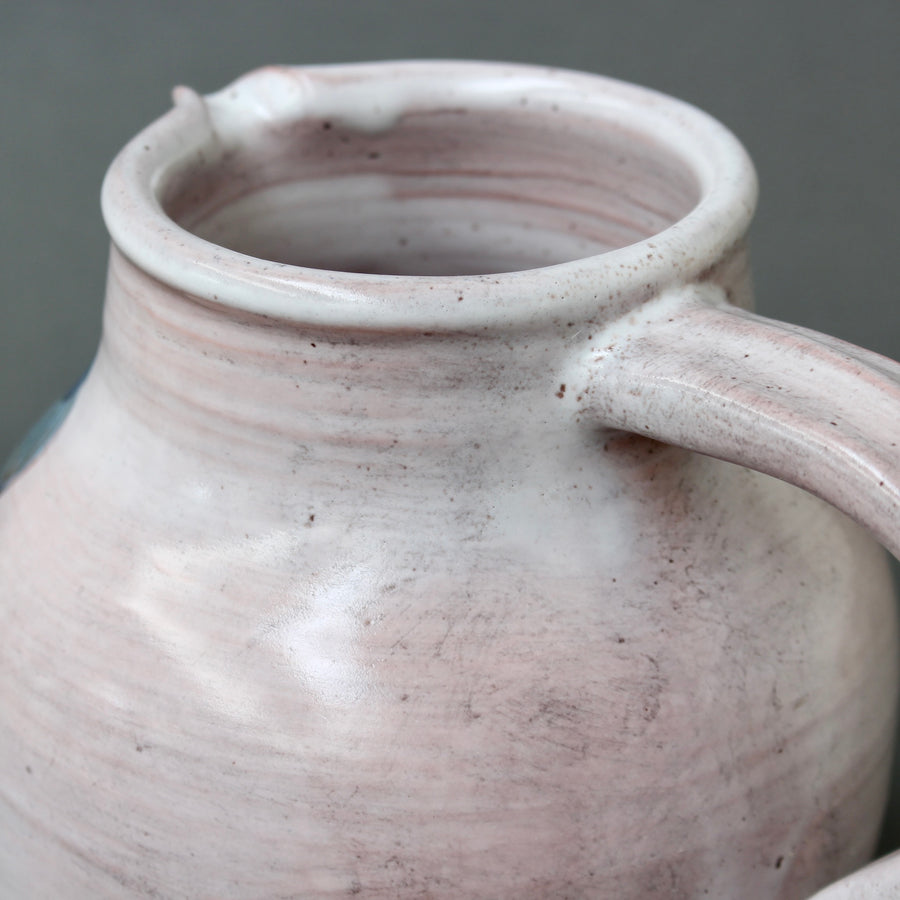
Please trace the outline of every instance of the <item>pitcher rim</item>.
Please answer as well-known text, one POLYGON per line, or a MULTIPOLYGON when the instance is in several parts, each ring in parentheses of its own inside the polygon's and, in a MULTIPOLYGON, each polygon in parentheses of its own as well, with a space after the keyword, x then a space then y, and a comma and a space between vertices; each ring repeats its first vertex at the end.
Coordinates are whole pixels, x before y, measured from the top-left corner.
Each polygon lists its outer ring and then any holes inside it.
POLYGON ((524 64, 450 60, 408 60, 404 61, 298 66, 270 66, 248 72, 217 92, 202 96, 187 88, 174 89, 174 107, 130 140, 109 167, 102 188, 102 212, 113 243, 131 262, 165 284, 214 305, 285 321, 344 328, 456 331, 514 327, 564 319, 610 319, 664 290, 697 280, 744 237, 755 208, 757 189, 755 170, 743 146, 723 124, 693 105, 648 88, 596 74, 524 64), (363 128, 382 128, 417 104, 469 103, 478 108, 511 108, 525 90, 547 102, 556 99, 570 112, 629 128, 668 150, 695 176, 700 199, 683 217, 651 236, 604 252, 546 266, 485 275, 414 275, 368 274, 306 267, 262 259, 205 240, 175 222, 163 208, 159 194, 164 180, 220 148, 246 128, 261 121, 296 119, 336 103, 363 128), (380 118, 359 100, 367 93, 381 99, 380 118))

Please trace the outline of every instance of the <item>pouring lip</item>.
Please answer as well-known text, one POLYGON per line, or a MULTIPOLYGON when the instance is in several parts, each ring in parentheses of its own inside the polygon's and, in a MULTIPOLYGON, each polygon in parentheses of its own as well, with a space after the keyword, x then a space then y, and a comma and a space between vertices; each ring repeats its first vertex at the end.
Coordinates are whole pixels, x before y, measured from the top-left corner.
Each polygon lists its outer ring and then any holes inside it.
POLYGON ((539 326, 551 321, 612 319, 661 292, 696 280, 744 237, 755 208, 758 186, 752 162, 738 139, 718 121, 692 105, 653 90, 595 74, 520 64, 447 60, 414 60, 310 66, 271 66, 249 72, 218 92, 203 97, 188 88, 175 88, 173 108, 134 137, 115 158, 103 181, 102 210, 113 244, 138 267, 165 284, 214 305, 285 321, 320 326, 374 330, 480 331, 539 326), (159 195, 167 178, 222 150, 250 126, 295 120, 304 115, 344 118, 358 128, 378 131, 409 110, 466 104, 481 109, 516 106, 524 95, 538 103, 565 105, 565 110, 633 131, 666 150, 689 170, 698 184, 699 201, 680 219, 648 238, 595 255, 546 266, 485 275, 377 275, 312 268, 260 259, 207 241, 178 224, 165 212, 159 195))

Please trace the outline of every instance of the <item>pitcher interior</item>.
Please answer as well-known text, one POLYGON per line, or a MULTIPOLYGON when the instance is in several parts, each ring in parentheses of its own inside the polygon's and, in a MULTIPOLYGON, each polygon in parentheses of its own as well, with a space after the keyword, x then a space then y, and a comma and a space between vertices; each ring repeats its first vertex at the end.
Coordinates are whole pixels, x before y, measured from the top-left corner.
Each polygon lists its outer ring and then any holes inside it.
POLYGON ((695 173, 651 135, 629 131, 623 124, 566 112, 556 104, 533 103, 523 96, 515 109, 444 108, 407 111, 382 130, 356 128, 340 118, 303 118, 267 127, 261 125, 215 159, 186 168, 169 179, 160 198, 164 210, 178 224, 211 243, 254 257, 295 266, 386 275, 475 275, 533 269, 603 253, 653 236, 686 215, 701 199, 695 173))

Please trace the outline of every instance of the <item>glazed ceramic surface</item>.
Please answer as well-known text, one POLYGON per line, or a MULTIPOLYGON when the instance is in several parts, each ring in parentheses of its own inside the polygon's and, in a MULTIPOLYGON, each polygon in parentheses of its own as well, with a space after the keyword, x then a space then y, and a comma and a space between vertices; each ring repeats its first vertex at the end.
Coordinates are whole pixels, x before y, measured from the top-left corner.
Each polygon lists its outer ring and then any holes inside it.
POLYGON ((812 900, 894 900, 900 893, 900 852, 896 852, 886 857, 880 859, 816 894, 812 900))
POLYGON ((743 238, 756 197, 752 168, 733 136, 700 112, 664 96, 594 76, 495 64, 403 63, 257 71, 207 99, 181 88, 173 110, 127 145, 104 183, 104 211, 113 240, 102 345, 62 427, 0 496, 0 685, 0 895, 33 898, 516 898, 802 898, 864 863, 873 850, 886 795, 897 688, 897 630, 885 554, 868 533, 821 499, 745 466, 783 477, 831 501, 897 548, 898 366, 837 341, 753 316, 743 238))

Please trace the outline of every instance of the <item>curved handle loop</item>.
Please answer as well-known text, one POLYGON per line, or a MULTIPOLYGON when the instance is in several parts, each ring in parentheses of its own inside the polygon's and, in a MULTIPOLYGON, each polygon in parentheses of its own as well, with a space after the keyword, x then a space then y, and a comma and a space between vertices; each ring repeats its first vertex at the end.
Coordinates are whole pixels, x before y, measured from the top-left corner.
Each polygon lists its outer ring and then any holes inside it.
POLYGON ((814 331, 773 321, 728 304, 720 288, 702 283, 664 294, 604 332, 605 346, 591 352, 589 383, 581 395, 592 415, 606 425, 627 430, 762 471, 806 489, 828 501, 871 530, 893 554, 900 557, 900 363, 814 331))

